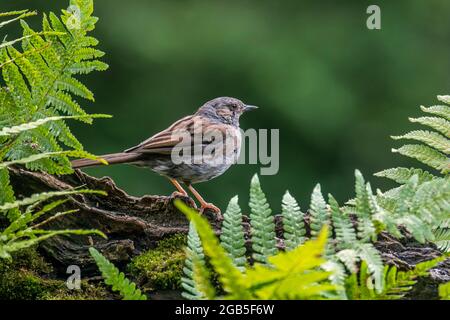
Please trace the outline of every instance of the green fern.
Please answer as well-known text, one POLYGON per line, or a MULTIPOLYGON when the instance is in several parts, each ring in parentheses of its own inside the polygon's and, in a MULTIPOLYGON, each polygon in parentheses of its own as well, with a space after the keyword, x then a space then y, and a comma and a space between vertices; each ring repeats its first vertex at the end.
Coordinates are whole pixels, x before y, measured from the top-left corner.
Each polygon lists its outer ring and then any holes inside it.
MULTIPOLYGON (((43 32, 34 32, 22 18, 29 15, 27 11, 19 11, 24 37, 4 44, 0 50, 0 63, 5 87, 1 89, 2 106, 5 105, 6 114, 0 114, 1 135, 6 137, 0 139, 1 146, 0 156, 14 161, 40 153, 61 152, 66 147, 82 152, 83 148, 64 121, 68 117, 92 124, 92 119, 100 116, 87 114, 73 97, 76 95, 93 101, 93 94, 74 76, 82 65, 85 71, 105 70, 107 65, 97 60, 103 54, 94 48, 99 42, 86 34, 94 29, 97 18, 92 16, 93 0, 71 0, 70 4, 80 10, 76 13, 66 11, 59 17, 52 13, 43 17, 43 32), (8 110, 14 109, 15 117, 8 117, 8 110), (21 43, 21 50, 14 48, 15 43, 21 43)), ((62 154, 51 158, 43 158, 32 163, 27 163, 26 167, 33 170, 43 170, 50 173, 61 174, 73 172, 66 154, 62 154)))
POLYGON ((429 274, 429 270, 433 268, 447 257, 443 256, 435 259, 419 263, 412 269, 407 271, 398 271, 395 266, 384 266, 381 276, 381 290, 375 290, 372 277, 368 271, 368 266, 364 261, 362 264, 359 273, 354 273, 346 279, 346 288, 347 298, 353 300, 391 300, 402 299, 413 287, 417 283, 416 278, 430 275, 429 274))
POLYGON ((326 203, 321 192, 320 184, 317 184, 314 189, 311 196, 310 211, 309 209, 310 219, 310 228, 312 237, 317 235, 323 227, 324 225, 329 224, 329 214, 327 208, 326 203))
MULTIPOLYGON (((194 276, 196 267, 201 268, 200 264, 205 264, 205 259, 200 239, 194 225, 190 223, 189 231, 187 240, 186 255, 185 264, 183 270, 184 275, 181 280, 181 285, 184 290, 182 293, 183 297, 190 300, 196 300, 203 299, 205 296, 201 289, 197 287, 196 280, 200 280, 194 276)), ((204 273, 200 272, 199 275, 204 275, 204 273)))
POLYGON ((264 193, 261 188, 261 186, 257 175, 254 175, 251 181, 249 206, 251 210, 250 216, 251 224, 251 237, 253 253, 252 256, 254 260, 261 263, 266 263, 268 256, 274 255, 277 251, 276 247, 275 228, 274 217, 268 203, 264 193))
POLYGON ((234 196, 230 201, 224 215, 224 219, 222 225, 220 238, 221 244, 232 259, 235 266, 242 271, 245 269, 246 261, 246 254, 244 230, 242 223, 242 213, 238 203, 238 197, 234 196))
POLYGON ((305 241, 306 230, 304 220, 304 214, 301 210, 297 202, 294 197, 293 198, 287 190, 283 197, 282 202, 282 213, 281 213, 283 220, 284 242, 286 250, 292 250, 297 247, 305 241))
MULTIPOLYGON (((206 219, 177 199, 174 204, 185 214, 198 231, 205 254, 209 257, 212 267, 218 275, 220 283, 227 295, 219 298, 234 299, 309 299, 326 298, 328 293, 335 292, 339 288, 331 283, 328 279, 332 273, 320 269, 321 265, 327 261, 323 257, 328 236, 326 226, 316 240, 311 240, 289 252, 281 252, 268 258, 266 263, 256 263, 251 267, 246 268, 243 273, 233 264, 232 260, 220 244, 218 239, 209 225, 206 219)), ((209 272, 205 270, 204 263, 199 263, 197 272, 194 272, 195 284, 202 293, 202 297, 215 298, 216 292, 211 285, 209 277, 209 272)))
POLYGON ((94 259, 97 265, 101 272, 103 277, 106 284, 111 286, 113 291, 117 291, 120 293, 124 300, 147 300, 146 296, 142 294, 140 290, 136 288, 136 285, 128 280, 123 273, 119 271, 116 267, 94 248, 92 246, 89 250, 91 255, 94 259))
MULTIPOLYGON (((234 265, 232 260, 222 246, 220 246, 219 240, 215 235, 205 218, 201 216, 194 210, 188 207, 180 200, 176 199, 175 204, 178 209, 185 214, 195 227, 201 240, 204 252, 209 258, 212 266, 217 274, 225 292, 235 299, 246 299, 250 298, 250 294, 245 289, 245 284, 244 277, 240 270, 234 265)), ((196 275, 201 275, 201 272, 196 275)))

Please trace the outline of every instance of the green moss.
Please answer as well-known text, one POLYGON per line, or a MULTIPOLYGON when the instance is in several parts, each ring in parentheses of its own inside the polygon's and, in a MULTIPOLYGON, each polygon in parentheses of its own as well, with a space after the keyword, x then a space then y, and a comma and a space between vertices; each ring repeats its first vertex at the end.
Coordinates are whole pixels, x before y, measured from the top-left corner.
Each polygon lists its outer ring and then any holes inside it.
POLYGON ((179 289, 181 284, 182 269, 184 264, 185 254, 184 248, 186 241, 186 236, 181 234, 177 234, 161 241, 156 248, 147 251, 139 256, 135 257, 129 265, 128 269, 135 280, 145 291, 152 290, 179 289))
POLYGON ((51 272, 51 267, 38 254, 34 248, 27 248, 14 254, 11 260, 0 260, 0 300, 5 300, 34 299, 38 299, 41 295, 58 286, 54 280, 46 280, 39 277, 38 274, 45 274, 51 272))
POLYGON ((101 284, 97 285, 92 284, 86 281, 81 281, 81 290, 69 290, 64 284, 58 289, 47 292, 41 296, 41 299, 46 300, 100 300, 111 299, 112 295, 109 293, 108 289, 101 284))
POLYGON ((52 270, 51 266, 40 256, 34 248, 28 248, 14 253, 11 260, 0 259, 0 300, 32 300, 45 299, 56 300, 67 299, 71 300, 76 299, 104 299, 111 295, 104 287, 90 284, 85 281, 81 282, 81 290, 69 290, 66 286, 65 281, 59 280, 49 279, 48 276, 52 270))

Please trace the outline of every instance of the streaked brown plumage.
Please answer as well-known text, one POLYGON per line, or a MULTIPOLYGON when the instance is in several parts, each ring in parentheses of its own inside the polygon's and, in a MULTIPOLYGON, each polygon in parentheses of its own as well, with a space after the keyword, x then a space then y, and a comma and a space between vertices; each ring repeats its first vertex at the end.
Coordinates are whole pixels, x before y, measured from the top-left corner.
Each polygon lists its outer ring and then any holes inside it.
MULTIPOLYGON (((109 154, 100 156, 110 164, 119 164, 124 163, 148 168, 168 178, 175 186, 182 196, 187 196, 187 192, 180 186, 179 181, 185 183, 193 194, 199 201, 203 210, 207 208, 220 211, 217 207, 206 202, 191 185, 193 184, 210 180, 222 174, 235 162, 239 156, 241 144, 241 135, 239 125, 239 118, 242 113, 257 107, 246 105, 238 99, 227 97, 220 97, 207 102, 194 114, 180 119, 164 130, 156 134, 139 144, 120 153, 109 154), (191 156, 202 155, 199 161, 175 163, 173 157, 175 151, 182 147, 191 148, 191 156), (224 145, 219 144, 219 136, 223 137, 224 145), (216 149, 208 156, 204 155, 211 149, 216 149)), ((101 162, 87 159, 81 159, 72 161, 73 168, 80 168, 101 165, 101 162)))

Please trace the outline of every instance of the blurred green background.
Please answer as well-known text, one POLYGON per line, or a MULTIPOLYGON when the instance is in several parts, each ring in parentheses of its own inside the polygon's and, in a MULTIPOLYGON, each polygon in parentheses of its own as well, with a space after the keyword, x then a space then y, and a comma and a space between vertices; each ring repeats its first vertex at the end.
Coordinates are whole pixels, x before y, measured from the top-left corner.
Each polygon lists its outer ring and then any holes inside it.
MULTIPOLYGON (((232 96, 261 107, 258 111, 241 118, 241 128, 280 128, 280 169, 277 175, 260 177, 273 209, 278 211, 283 193, 288 188, 304 208, 308 206, 311 190, 320 181, 324 193, 333 193, 341 203, 353 195, 353 170, 358 167, 376 187, 387 188, 387 182, 371 176, 375 171, 399 165, 408 166, 417 164, 393 153, 389 149, 402 143, 390 140, 389 136, 416 127, 407 121, 407 117, 420 115, 419 105, 436 104, 435 95, 450 93, 450 1, 375 1, 381 8, 382 29, 371 31, 366 28, 366 8, 373 1, 192 1, 96 0, 96 15, 101 17, 94 34, 101 41, 100 48, 108 53, 105 60, 111 66, 107 72, 93 74, 82 79, 96 94, 96 103, 82 103, 88 112, 113 114, 113 119, 96 121, 94 126, 74 125, 74 131, 89 151, 98 154, 116 152, 136 144, 185 115, 193 113, 203 102, 218 96, 232 96)), ((233 167, 223 176, 197 186, 205 198, 223 208, 233 195, 240 194, 240 204, 247 208, 249 182, 253 174, 259 171, 259 165, 241 165, 233 167)), ((165 179, 145 170, 129 166, 112 166, 85 170, 95 176, 111 176, 121 188, 134 195, 153 194, 170 194, 174 189, 165 179)), ((33 0, 2 1, 1 10, 34 8, 40 11, 58 10, 67 7, 67 1, 33 0)), ((31 18, 30 23, 38 28, 40 18, 31 18)))

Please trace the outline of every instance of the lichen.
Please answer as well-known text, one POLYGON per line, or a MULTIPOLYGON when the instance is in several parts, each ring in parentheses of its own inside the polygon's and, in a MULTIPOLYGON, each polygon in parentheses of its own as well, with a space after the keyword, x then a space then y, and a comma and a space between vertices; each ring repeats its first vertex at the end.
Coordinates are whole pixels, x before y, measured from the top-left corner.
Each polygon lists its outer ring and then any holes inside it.
POLYGON ((185 256, 186 235, 182 234, 178 234, 160 241, 155 249, 151 249, 134 258, 128 266, 128 270, 133 278, 145 291, 162 290, 175 290, 180 288, 182 272, 185 256))

